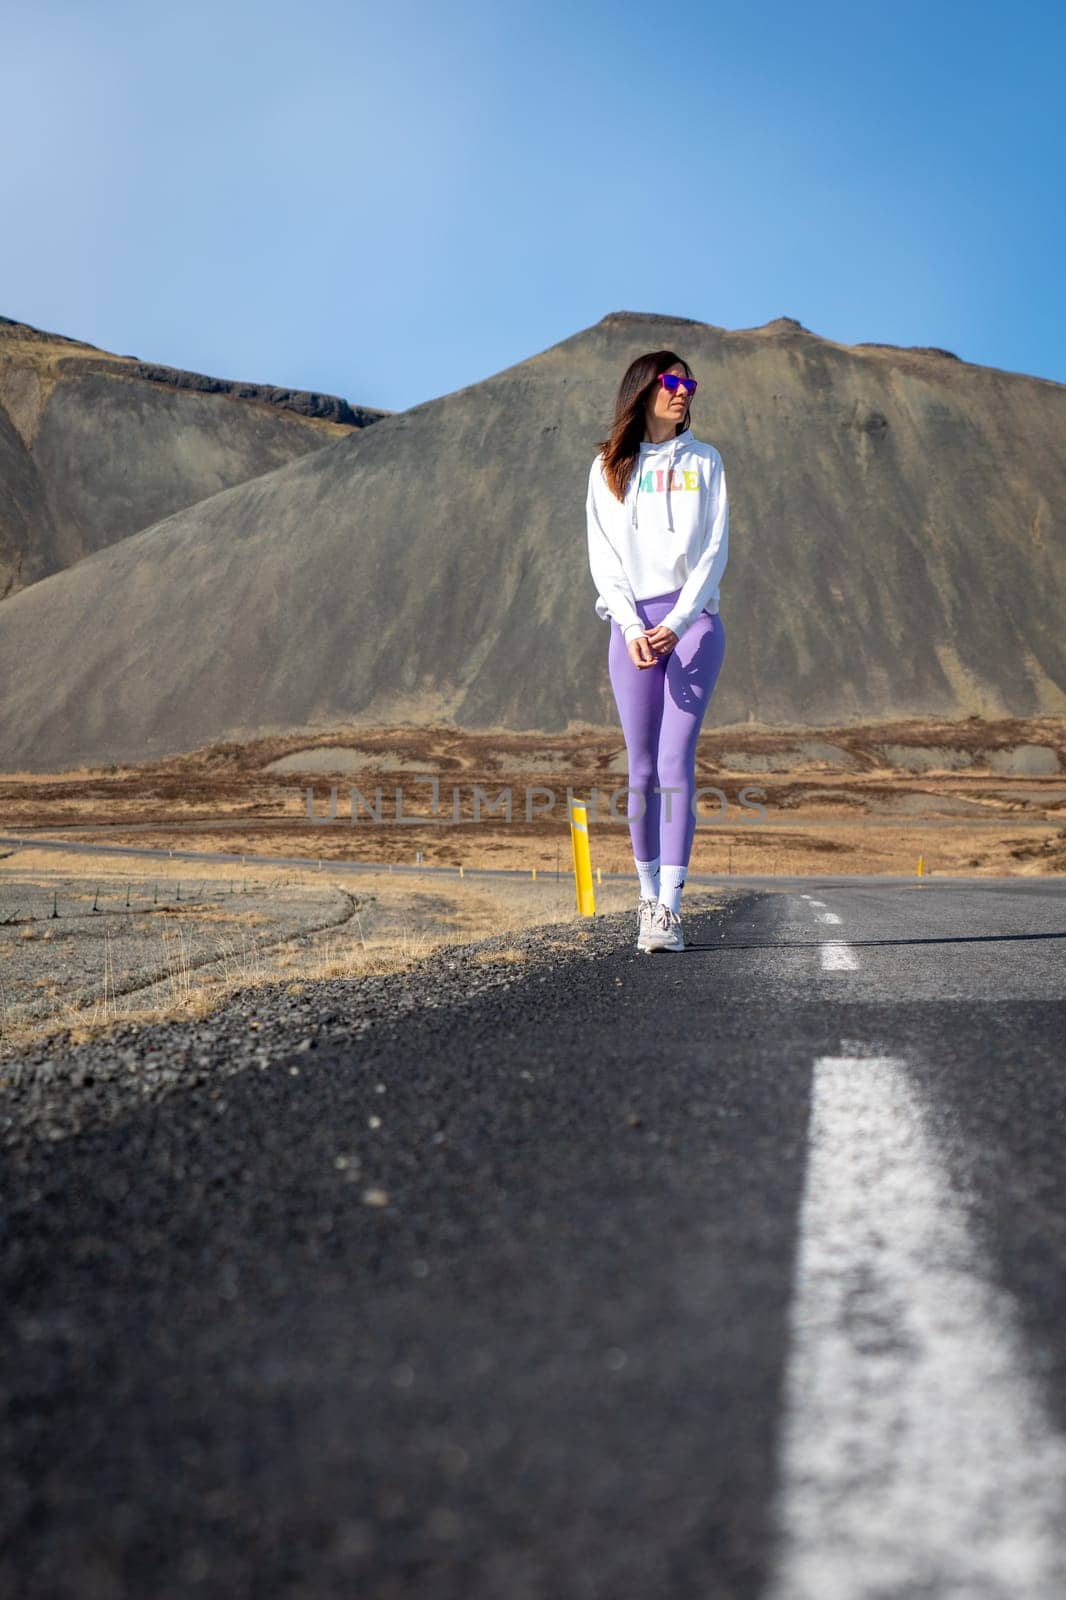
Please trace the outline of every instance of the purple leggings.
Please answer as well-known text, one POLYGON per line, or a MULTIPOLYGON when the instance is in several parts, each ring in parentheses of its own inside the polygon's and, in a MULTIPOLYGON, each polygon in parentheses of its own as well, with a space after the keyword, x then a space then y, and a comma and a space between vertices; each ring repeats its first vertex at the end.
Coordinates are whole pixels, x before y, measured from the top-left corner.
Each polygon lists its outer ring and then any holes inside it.
MULTIPOLYGON (((694 834, 695 755, 698 736, 724 658, 725 639, 720 615, 701 612, 672 651, 652 668, 639 669, 631 662, 620 625, 612 619, 608 667, 628 754, 628 783, 627 814, 635 860, 650 861, 659 856, 663 865, 688 866, 694 834)), ((635 602, 638 616, 649 630, 665 619, 680 591, 635 602)))

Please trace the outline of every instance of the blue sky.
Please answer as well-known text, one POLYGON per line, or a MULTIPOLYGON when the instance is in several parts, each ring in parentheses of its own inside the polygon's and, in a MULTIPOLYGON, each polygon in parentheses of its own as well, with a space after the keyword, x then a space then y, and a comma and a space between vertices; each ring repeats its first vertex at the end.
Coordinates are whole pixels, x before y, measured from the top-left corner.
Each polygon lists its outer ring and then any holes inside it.
POLYGON ((496 3, 301 6, 269 0, 187 0, 182 4, 4 0, 0 88, 8 134, 0 178, 0 313, 126 354, 234 378, 323 390, 397 410, 478 381, 621 309, 686 316, 728 327, 751 327, 785 314, 830 339, 944 346, 966 359, 1066 382, 1063 293, 1066 138, 1061 110, 1066 7, 1019 0, 1010 8, 977 3, 737 3, 656 9, 627 3, 496 3))

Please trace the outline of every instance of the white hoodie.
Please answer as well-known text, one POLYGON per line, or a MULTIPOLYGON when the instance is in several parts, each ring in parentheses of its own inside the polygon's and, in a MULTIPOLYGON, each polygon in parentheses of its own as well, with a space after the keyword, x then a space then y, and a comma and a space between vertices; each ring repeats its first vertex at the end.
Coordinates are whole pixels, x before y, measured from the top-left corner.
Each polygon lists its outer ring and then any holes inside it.
POLYGON ((728 498, 722 458, 714 445, 695 439, 690 429, 657 444, 641 442, 639 457, 628 483, 624 503, 618 500, 603 476, 601 451, 590 468, 586 505, 589 565, 598 590, 595 609, 600 619, 614 618, 622 627, 626 642, 645 630, 634 602, 681 589, 678 598, 662 622, 680 638, 702 610, 718 612, 719 583, 728 555, 728 498))

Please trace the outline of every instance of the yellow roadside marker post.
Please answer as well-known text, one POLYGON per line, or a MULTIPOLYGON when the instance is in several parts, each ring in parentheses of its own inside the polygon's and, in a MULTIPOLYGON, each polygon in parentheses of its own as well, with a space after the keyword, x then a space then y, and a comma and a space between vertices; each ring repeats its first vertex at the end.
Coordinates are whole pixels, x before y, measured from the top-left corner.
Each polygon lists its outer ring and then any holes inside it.
POLYGON ((924 870, 924 858, 921 854, 918 859, 917 870, 917 876, 923 876, 924 870))
POLYGON ((589 837, 586 807, 584 803, 573 801, 571 807, 571 832, 578 911, 583 915, 594 915, 595 905, 591 868, 589 837))

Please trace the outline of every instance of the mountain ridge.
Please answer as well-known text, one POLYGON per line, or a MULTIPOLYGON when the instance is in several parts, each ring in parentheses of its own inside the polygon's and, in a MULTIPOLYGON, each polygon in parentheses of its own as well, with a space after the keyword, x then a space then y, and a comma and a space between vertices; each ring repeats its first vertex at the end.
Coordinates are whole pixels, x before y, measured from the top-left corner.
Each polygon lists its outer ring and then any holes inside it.
POLYGON ((354 406, 339 397, 228 380, 115 355, 78 340, 0 316, 0 601, 107 545, 225 487, 249 479, 392 413, 354 406))
MULTIPOLYGON (((174 753, 214 741, 276 732, 407 723, 551 733, 617 723, 606 670, 607 629, 595 619, 584 537, 584 485, 623 370, 639 349, 673 344, 680 322, 646 316, 639 323, 602 320, 487 378, 394 415, 185 509, 78 567, 26 589, 0 610, 0 673, 8 680, 0 758, 29 768, 174 753), (45 695, 48 661, 75 662, 45 695)), ((1061 506, 1066 505, 1066 386, 900 348, 858 350, 790 326, 761 336, 688 320, 680 350, 700 377, 692 430, 723 453, 732 507, 730 560, 721 587, 726 656, 708 725, 839 726, 903 717, 1056 716, 1066 713, 1066 654, 1059 620, 1066 594, 1061 506)))

